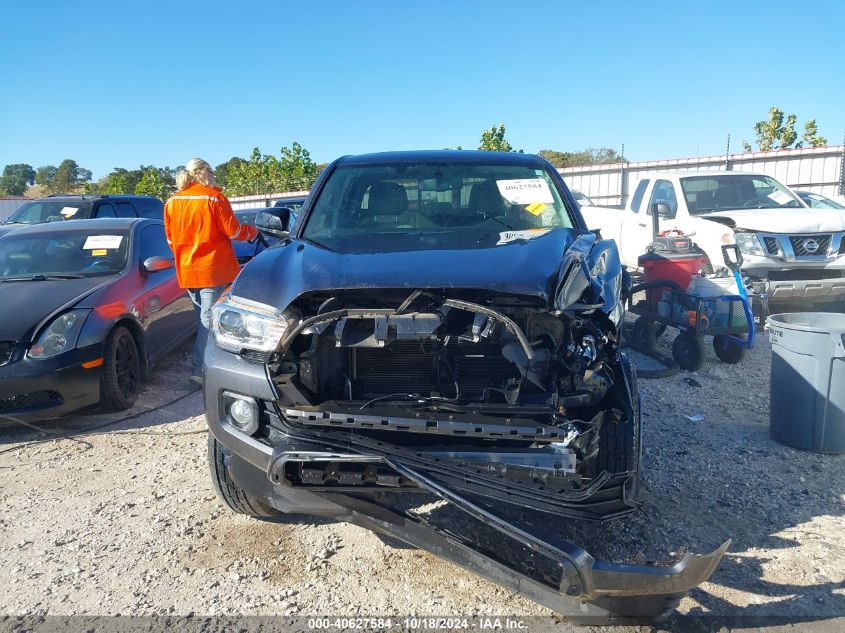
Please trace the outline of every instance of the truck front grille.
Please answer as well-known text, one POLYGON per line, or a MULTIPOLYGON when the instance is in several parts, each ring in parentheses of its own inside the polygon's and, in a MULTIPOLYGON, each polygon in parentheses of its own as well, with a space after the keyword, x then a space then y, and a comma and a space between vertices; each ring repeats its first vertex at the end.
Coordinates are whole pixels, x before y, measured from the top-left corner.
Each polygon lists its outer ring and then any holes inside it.
POLYGON ((796 257, 815 256, 826 256, 830 247, 831 239, 831 234, 826 235, 802 236, 790 236, 790 240, 794 253, 796 257))

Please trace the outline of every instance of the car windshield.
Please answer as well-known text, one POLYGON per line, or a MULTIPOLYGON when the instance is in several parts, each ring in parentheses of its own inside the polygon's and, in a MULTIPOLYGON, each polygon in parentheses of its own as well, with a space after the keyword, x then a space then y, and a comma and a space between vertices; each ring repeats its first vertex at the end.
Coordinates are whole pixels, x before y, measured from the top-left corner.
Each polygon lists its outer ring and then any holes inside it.
POLYGON ((89 218, 91 213, 91 201, 67 201, 44 199, 27 203, 22 206, 5 221, 9 223, 35 224, 73 219, 89 218))
POLYGON ((128 233, 124 230, 87 228, 86 230, 62 230, 21 234, 17 231, 5 234, 0 240, 0 280, 49 278, 54 277, 80 277, 113 274, 122 270, 126 264, 128 249, 128 233))
POLYGON ((694 215, 729 209, 798 208, 803 206, 787 188, 768 176, 735 174, 737 175, 709 175, 682 177, 680 181, 690 214, 694 215))
POLYGON ((844 206, 835 201, 815 193, 805 192, 798 193, 798 195, 806 204, 812 208, 844 209, 844 206))
POLYGON ((555 228, 572 228, 573 224, 554 182, 545 170, 523 165, 484 165, 464 163, 394 164, 341 166, 331 175, 307 219, 301 236, 328 245, 345 240, 357 241, 377 239, 392 240, 404 238, 420 240, 431 248, 445 247, 470 248, 486 242, 484 238, 515 231, 543 232, 555 228))

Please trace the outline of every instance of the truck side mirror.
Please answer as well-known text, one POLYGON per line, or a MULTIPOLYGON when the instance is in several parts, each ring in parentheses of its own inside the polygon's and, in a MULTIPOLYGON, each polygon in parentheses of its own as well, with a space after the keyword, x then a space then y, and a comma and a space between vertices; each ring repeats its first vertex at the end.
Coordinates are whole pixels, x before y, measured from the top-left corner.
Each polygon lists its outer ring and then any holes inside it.
POLYGON ((652 215, 660 217, 672 217, 673 215, 671 208, 668 203, 661 202, 657 203, 652 203, 652 215))
POLYGON ((296 219, 294 211, 287 207, 278 207, 259 212, 256 217, 255 226, 261 233, 281 239, 287 238, 296 219))

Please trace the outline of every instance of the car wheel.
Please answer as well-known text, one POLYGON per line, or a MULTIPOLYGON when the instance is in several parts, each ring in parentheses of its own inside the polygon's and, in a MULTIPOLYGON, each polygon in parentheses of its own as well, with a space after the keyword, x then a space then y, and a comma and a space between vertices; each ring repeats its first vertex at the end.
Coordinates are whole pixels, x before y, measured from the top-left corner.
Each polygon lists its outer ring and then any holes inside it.
POLYGON ((284 514, 240 488, 229 476, 221 445, 212 434, 208 434, 208 461, 213 486, 218 497, 227 508, 236 513, 245 515, 260 519, 268 520, 277 519, 284 514))
POLYGON ((705 359, 705 355, 704 346, 702 338, 690 333, 685 332, 678 335, 675 339, 672 346, 672 354, 681 369, 688 371, 697 371, 704 365, 705 359))
POLYGON ((713 337, 713 344, 714 352, 721 361, 728 364, 738 364, 744 357, 747 349, 740 345, 727 336, 723 335, 717 335, 713 337))
POLYGON ((140 356, 137 344, 129 330, 119 325, 110 333, 105 346, 103 370, 101 376, 101 400, 103 408, 110 411, 118 411, 127 409, 133 406, 140 390, 141 375, 140 366, 140 356))

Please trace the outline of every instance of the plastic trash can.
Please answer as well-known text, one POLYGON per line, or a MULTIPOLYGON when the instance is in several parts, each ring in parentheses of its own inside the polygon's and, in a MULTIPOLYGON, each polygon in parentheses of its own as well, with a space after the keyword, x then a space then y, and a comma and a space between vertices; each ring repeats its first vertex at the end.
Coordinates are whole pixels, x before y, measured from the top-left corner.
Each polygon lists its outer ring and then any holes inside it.
POLYGON ((793 313, 770 315, 767 320, 772 349, 770 389, 770 435, 775 441, 794 448, 825 453, 845 453, 845 314, 829 313, 793 313))

